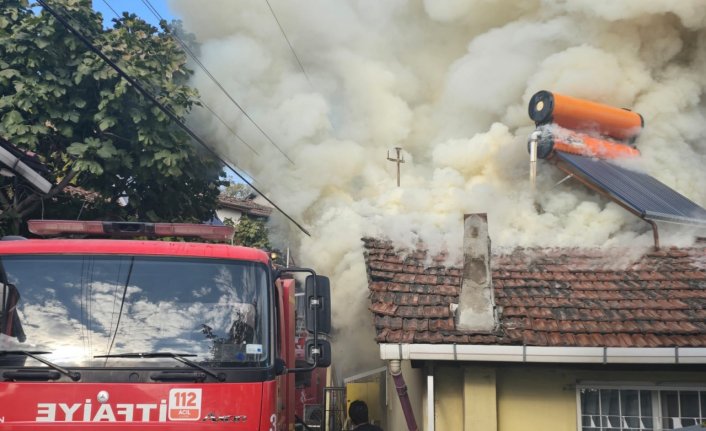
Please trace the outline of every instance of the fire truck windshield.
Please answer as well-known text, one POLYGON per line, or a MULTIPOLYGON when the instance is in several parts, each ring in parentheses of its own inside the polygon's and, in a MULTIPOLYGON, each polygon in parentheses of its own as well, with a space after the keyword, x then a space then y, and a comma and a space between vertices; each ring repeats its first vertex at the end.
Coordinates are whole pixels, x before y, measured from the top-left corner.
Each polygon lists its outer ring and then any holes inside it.
MULTIPOLYGON (((198 258, 131 256, 55 255, 29 256, 20 255, 1 257, 0 288, 4 302, 0 314, 0 351, 46 351, 45 359, 66 367, 167 367, 184 366, 169 356, 153 354, 137 360, 120 355, 138 352, 182 352, 194 355, 190 361, 211 368, 260 367, 269 364, 267 269, 263 264, 242 261, 198 258)), ((0 366, 35 366, 42 365, 30 357, 16 357, 0 356, 0 366)))

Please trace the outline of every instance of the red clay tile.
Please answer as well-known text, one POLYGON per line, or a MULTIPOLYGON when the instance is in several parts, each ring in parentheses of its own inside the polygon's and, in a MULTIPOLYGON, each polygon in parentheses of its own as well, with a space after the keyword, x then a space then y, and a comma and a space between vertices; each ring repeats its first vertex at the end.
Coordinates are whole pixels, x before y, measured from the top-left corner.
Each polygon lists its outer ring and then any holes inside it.
POLYGON ((441 306, 423 306, 423 316, 429 318, 433 318, 450 317, 451 313, 449 307, 441 306))
POLYGON ((398 283, 395 283, 391 282, 387 284, 387 290, 393 292, 410 292, 410 285, 406 284, 398 283))
POLYGON ((425 331, 427 332, 419 332, 413 333, 414 337, 414 341, 418 343, 428 343, 433 344, 440 343, 444 342, 443 335, 437 332, 425 331))
POLYGON ((428 323, 428 319, 411 319, 403 319, 403 329, 406 331, 428 331, 429 327, 428 323))
POLYGON ((397 293, 395 298, 394 303, 400 305, 415 305, 415 306, 419 304, 419 295, 410 293, 397 293))
POLYGON ((425 317, 421 307, 411 306, 399 306, 396 311, 396 314, 401 317, 408 318, 420 318, 425 317))
POLYGON ((388 283, 386 282, 374 281, 369 284, 369 289, 373 291, 386 291, 387 289, 388 283))
POLYGON ((545 333, 534 331, 528 330, 524 330, 522 334, 524 342, 527 345, 538 346, 542 346, 547 345, 547 337, 545 333))
POLYGON ((448 318, 446 319, 429 319, 429 331, 452 331, 455 329, 454 318, 448 318))
POLYGON ((559 331, 559 326, 556 320, 550 319, 533 319, 531 323, 531 328, 535 330, 548 332, 555 331, 559 331))
POLYGON ((389 320, 389 328, 393 330, 395 330, 402 329, 403 325, 403 319, 399 317, 391 317, 389 320))
POLYGON ((603 339, 606 347, 621 347, 620 340, 617 334, 612 334, 608 333, 603 335, 603 339))
POLYGON ((371 270, 370 275, 373 280, 373 281, 380 280, 391 280, 395 275, 396 274, 382 271, 372 271, 371 270))
POLYGON ((395 283, 414 283, 416 275, 417 274, 401 273, 395 273, 392 279, 395 283))
POLYGON ((430 292, 430 286, 414 284, 415 285, 407 285, 410 286, 410 292, 412 292, 420 294, 426 294, 430 292))
POLYGON ((703 265, 706 260, 706 249, 670 249, 664 252, 652 253, 621 268, 612 268, 613 258, 599 250, 565 249, 525 249, 491 259, 494 294, 504 336, 471 333, 455 330, 448 304, 457 303, 461 282, 461 268, 439 266, 423 267, 425 256, 423 248, 409 254, 395 250, 390 242, 364 239, 370 284, 370 300, 379 342, 397 342, 401 340, 450 343, 559 345, 612 346, 706 346, 706 272, 703 265), (693 263, 697 258, 702 262, 697 268, 693 263))
POLYGON ((622 333, 618 334, 617 333, 618 340, 619 342, 618 347, 632 347, 633 345, 633 339, 631 334, 627 334, 622 333))
POLYGON ((538 307, 526 307, 526 315, 530 317, 539 318, 550 318, 553 316, 552 309, 548 308, 538 307))
POLYGON ((390 326, 389 321, 390 317, 388 316, 375 316, 374 321, 374 325, 378 328, 387 328, 390 326))
POLYGON ((434 286, 429 290, 435 293, 440 295, 453 296, 458 296, 461 290, 460 286, 447 285, 438 285, 434 286))
POLYGON ((565 333, 576 333, 585 332, 586 330, 583 324, 584 323, 580 321, 562 320, 556 320, 559 331, 565 333))
POLYGON ((398 306, 394 304, 379 303, 375 303, 370 305, 369 309, 374 313, 383 315, 394 316, 398 308, 398 306))
POLYGON ((403 269, 403 265, 391 263, 380 261, 369 262, 369 268, 375 271, 394 272, 401 272, 403 269))
POLYGON ((467 344, 471 342, 469 336, 467 335, 453 334, 451 335, 444 335, 443 338, 443 342, 446 344, 467 344))

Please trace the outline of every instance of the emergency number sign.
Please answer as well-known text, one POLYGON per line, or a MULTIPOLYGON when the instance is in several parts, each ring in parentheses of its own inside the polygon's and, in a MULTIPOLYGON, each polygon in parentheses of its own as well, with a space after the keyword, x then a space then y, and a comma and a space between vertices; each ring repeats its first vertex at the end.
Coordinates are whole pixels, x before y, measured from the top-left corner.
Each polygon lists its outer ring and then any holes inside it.
POLYGON ((168 418, 172 421, 198 421, 201 417, 202 393, 202 388, 174 388, 169 391, 168 412, 168 418))

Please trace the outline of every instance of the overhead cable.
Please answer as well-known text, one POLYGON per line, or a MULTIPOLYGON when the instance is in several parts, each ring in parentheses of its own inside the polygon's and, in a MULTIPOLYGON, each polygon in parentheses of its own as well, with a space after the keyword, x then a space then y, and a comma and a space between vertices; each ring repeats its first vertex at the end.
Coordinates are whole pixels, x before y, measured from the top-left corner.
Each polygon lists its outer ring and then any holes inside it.
MULTIPOLYGON (((170 33, 182 48, 194 61, 211 80, 226 96, 243 114, 262 134, 292 165, 296 164, 293 161, 275 142, 257 123, 224 87, 193 52, 189 47, 177 34, 172 31, 170 33)), ((160 20, 165 20, 154 7, 149 0, 142 0, 143 4, 160 20)))
MULTIPOLYGON (((217 118, 221 124, 229 130, 232 135, 255 154, 259 156, 260 154, 247 142, 234 131, 231 126, 228 125, 223 118, 216 113, 199 95, 199 101, 201 105, 210 112, 213 116, 217 118)), ((121 18, 117 11, 109 4, 108 0, 102 0, 106 5, 116 16, 119 20, 121 18)), ((242 168, 235 166, 240 170, 244 171, 242 168)))
POLYGON ((150 101, 215 158, 228 168, 246 184, 259 194, 276 209, 308 236, 312 236, 305 228, 282 209, 278 205, 259 190, 246 178, 236 170, 214 150, 199 136, 193 131, 170 109, 157 100, 157 98, 143 87, 140 83, 130 76, 120 67, 110 59, 84 35, 75 28, 59 13, 47 4, 46 0, 36 0, 43 8, 63 25, 67 30, 73 34, 91 51, 117 72, 117 74, 131 85, 141 94, 150 101))
MULTIPOLYGON (((255 154, 259 156, 260 154, 250 145, 244 140, 213 110, 206 102, 201 99, 199 99, 200 104, 219 120, 231 133, 232 135, 251 150, 255 154)), ((251 180, 254 184, 259 184, 249 172, 241 167, 234 163, 233 168, 245 173, 251 180)), ((121 18, 120 14, 109 4, 108 0, 102 0, 106 5, 115 15, 119 19, 121 18)))
POLYGON ((300 60, 293 47, 281 24, 268 0, 266 0, 269 9, 281 32, 298 64, 302 72, 306 78, 311 88, 313 88, 311 81, 300 60))

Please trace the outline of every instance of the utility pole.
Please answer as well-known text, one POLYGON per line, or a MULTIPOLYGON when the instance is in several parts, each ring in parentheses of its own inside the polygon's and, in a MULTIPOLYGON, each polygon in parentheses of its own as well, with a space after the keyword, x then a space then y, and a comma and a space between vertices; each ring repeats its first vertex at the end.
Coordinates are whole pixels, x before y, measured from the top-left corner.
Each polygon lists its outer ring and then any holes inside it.
POLYGON ((405 163, 403 156, 401 156, 401 152, 402 148, 400 147, 395 147, 396 153, 396 158, 391 158, 389 154, 389 150, 388 149, 387 156, 387 160, 390 161, 395 162, 397 165, 397 187, 400 187, 400 164, 405 163))

